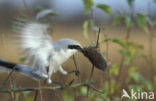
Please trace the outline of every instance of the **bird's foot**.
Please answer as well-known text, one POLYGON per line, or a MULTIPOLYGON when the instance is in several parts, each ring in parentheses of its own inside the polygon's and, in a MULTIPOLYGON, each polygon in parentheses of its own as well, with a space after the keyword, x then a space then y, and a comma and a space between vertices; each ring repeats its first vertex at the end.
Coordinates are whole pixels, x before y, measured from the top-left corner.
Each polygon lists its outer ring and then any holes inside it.
POLYGON ((53 83, 52 82, 52 81, 49 77, 47 80, 48 85, 49 84, 53 83))
POLYGON ((63 69, 61 65, 59 69, 59 70, 63 75, 67 75, 69 73, 63 69))
POLYGON ((66 71, 62 71, 60 72, 64 75, 67 75, 69 73, 66 71))

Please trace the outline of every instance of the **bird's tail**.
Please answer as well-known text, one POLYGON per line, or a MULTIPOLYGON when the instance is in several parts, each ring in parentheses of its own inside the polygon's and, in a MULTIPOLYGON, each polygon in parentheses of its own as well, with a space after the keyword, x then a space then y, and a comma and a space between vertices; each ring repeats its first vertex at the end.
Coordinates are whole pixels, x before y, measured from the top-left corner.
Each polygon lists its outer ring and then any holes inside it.
POLYGON ((10 71, 15 70, 13 71, 19 72, 36 80, 43 78, 47 78, 48 77, 47 74, 44 74, 40 71, 36 69, 31 66, 26 65, 22 65, 10 62, 9 62, 5 60, 1 60, 0 58, 0 71, 5 71, 3 72, 8 71, 10 71))

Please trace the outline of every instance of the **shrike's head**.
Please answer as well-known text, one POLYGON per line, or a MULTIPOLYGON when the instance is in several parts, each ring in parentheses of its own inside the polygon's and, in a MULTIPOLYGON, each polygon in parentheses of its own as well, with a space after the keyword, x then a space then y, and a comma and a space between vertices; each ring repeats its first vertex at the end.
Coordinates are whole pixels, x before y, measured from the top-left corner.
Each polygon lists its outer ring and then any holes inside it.
POLYGON ((58 49, 61 45, 61 47, 68 50, 72 50, 77 51, 77 49, 71 48, 69 47, 72 46, 77 46, 81 48, 82 46, 80 43, 74 40, 66 38, 60 40, 54 43, 57 44, 55 46, 59 46, 58 49), (58 45, 58 44, 59 44, 60 45, 58 45))
POLYGON ((65 38, 63 39, 62 39, 52 43, 55 51, 59 52, 60 54, 64 54, 66 58, 70 57, 71 56, 79 50, 75 49, 71 49, 70 46, 75 46, 82 47, 80 43, 74 40, 66 38, 65 38))

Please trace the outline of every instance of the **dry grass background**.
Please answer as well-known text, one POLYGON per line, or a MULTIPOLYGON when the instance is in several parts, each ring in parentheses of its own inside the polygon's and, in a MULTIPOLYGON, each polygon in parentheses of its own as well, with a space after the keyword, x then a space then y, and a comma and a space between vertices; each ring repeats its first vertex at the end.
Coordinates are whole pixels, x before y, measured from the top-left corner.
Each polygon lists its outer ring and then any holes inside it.
MULTIPOLYGON (((14 34, 15 33, 11 31, 6 29, 6 31, 2 32, 0 32, 0 59, 6 59, 6 60, 19 63, 19 59, 20 53, 19 55, 19 50, 17 50, 17 44, 15 44, 15 40, 19 40, 13 38, 14 34)), ((54 41, 56 41, 62 38, 71 38, 78 41, 84 46, 88 45, 83 36, 83 31, 82 26, 76 26, 68 25, 70 26, 64 25, 55 25, 53 28, 53 32, 52 36, 54 41)), ((144 48, 143 53, 145 54, 149 54, 149 48, 148 43, 149 39, 147 34, 143 31, 135 27, 132 31, 131 35, 130 40, 144 45, 144 48)), ((78 52, 76 55, 77 63, 80 70, 80 74, 82 81, 84 81, 88 79, 90 74, 91 66, 90 62, 80 53, 78 52)), ((17 87, 23 87, 38 86, 38 82, 35 81, 29 78, 18 73, 14 73, 12 78, 15 78, 17 87)), ((124 38, 126 31, 126 29, 122 27, 110 27, 106 26, 104 32, 103 30, 101 34, 105 35, 106 33, 109 37, 113 37, 115 36, 120 38, 124 38)), ((121 58, 121 56, 117 50, 121 47, 115 44, 110 44, 109 55, 109 59, 111 63, 119 63, 121 58)), ((148 79, 149 77, 150 71, 148 67, 148 63, 142 58, 138 58, 140 59, 135 60, 135 64, 139 67, 140 72, 148 79)), ((74 79, 76 80, 78 78, 73 74, 69 74, 68 76, 64 76, 61 74, 57 72, 53 77, 53 81, 57 81, 67 83, 74 79)), ((93 80, 95 80, 96 81, 95 86, 98 88, 102 87, 104 79, 107 79, 107 76, 103 78, 103 72, 99 70, 95 69, 93 80)), ((56 101, 60 100, 61 101, 63 99, 60 99, 62 95, 59 95, 61 91, 62 90, 58 90, 55 92, 53 91, 49 93, 43 95, 45 99, 45 101, 52 101, 51 97, 52 99, 53 97, 53 101, 58 100, 56 101)), ((70 71, 75 69, 72 59, 69 59, 63 66, 65 70, 70 71)), ((10 99, 9 95, 7 94, 0 93, 0 101, 9 101, 10 99)), ((0 73, 0 85, 4 81, 7 76, 7 73, 0 73)), ((154 40, 153 45, 154 49, 153 51, 153 55, 156 56, 156 40, 154 40)), ((90 32, 89 36, 90 36, 91 39, 95 41, 96 39, 96 35, 90 32)), ((101 47, 101 51, 106 51, 106 45, 102 43, 101 47)), ((153 32, 156 32, 155 28, 154 30, 153 28, 153 32)), ((7 84, 6 87, 8 87, 7 84)), ((50 91, 45 91, 48 92, 50 91)))

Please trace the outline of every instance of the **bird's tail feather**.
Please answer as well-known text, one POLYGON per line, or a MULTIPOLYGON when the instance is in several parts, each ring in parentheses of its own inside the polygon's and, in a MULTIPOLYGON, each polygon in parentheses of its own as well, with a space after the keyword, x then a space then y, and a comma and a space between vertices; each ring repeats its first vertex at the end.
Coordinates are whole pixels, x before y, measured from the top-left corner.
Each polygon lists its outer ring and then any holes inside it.
POLYGON ((33 68, 32 66, 24 65, 17 64, 3 60, 0 60, 0 71, 5 71, 3 72, 8 71, 9 71, 13 70, 17 72, 19 72, 36 80, 43 78, 47 78, 48 77, 47 74, 44 74, 40 71, 33 68))

